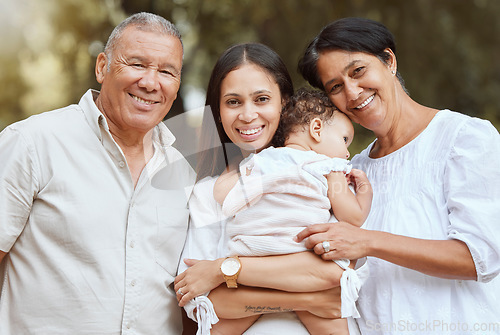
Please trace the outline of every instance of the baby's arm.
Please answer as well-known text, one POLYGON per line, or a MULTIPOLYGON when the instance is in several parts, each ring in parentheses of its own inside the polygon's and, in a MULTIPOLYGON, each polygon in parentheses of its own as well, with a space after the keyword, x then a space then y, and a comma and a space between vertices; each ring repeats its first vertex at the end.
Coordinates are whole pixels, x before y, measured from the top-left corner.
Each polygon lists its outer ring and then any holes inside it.
POLYGON ((346 319, 338 319, 322 318, 306 311, 299 311, 295 313, 311 335, 349 335, 348 325, 346 319))
POLYGON ((217 179, 215 183, 213 192, 215 200, 222 205, 226 197, 230 191, 236 184, 239 178, 237 170, 231 170, 233 171, 226 172, 220 175, 217 179))
POLYGON ((366 219, 370 211, 373 193, 371 185, 363 171, 356 169, 352 169, 350 173, 346 176, 341 172, 332 172, 327 175, 328 189, 328 196, 330 200, 333 212, 337 220, 348 222, 356 226, 361 226, 366 219), (349 189, 349 184, 353 184, 354 188, 355 194, 349 189))

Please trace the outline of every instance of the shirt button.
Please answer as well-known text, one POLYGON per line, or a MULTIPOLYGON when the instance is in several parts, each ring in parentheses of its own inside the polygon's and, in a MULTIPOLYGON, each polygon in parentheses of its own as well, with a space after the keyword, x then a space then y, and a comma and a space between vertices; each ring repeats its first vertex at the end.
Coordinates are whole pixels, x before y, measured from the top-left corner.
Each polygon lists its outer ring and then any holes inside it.
POLYGON ((131 328, 131 324, 129 323, 127 323, 126 326, 127 329, 130 329, 131 328))
POLYGON ((136 284, 136 280, 132 280, 131 282, 131 286, 134 287, 136 284))
POLYGON ((130 242, 130 247, 133 248, 135 247, 135 242, 133 241, 130 242))
POLYGON ((120 168, 126 167, 125 166, 125 162, 124 161, 120 161, 118 164, 120 168))

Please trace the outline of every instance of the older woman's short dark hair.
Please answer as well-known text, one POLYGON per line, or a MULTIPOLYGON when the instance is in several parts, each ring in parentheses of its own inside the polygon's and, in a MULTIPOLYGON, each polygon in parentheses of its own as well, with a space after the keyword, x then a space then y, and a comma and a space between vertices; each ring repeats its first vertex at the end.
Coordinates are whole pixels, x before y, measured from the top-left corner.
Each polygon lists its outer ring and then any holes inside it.
MULTIPOLYGON (((317 69, 317 62, 321 53, 326 51, 341 50, 352 52, 362 52, 370 54, 379 58, 382 62, 386 63, 389 59, 389 54, 383 50, 390 48, 396 55, 396 47, 393 35, 383 24, 369 19, 354 17, 350 17, 337 20, 325 26, 322 30, 307 47, 303 57, 300 60, 298 66, 299 71, 302 75, 312 86, 323 90, 324 88, 319 76, 317 69)), ((398 72, 398 77, 404 89, 404 82, 398 72)))

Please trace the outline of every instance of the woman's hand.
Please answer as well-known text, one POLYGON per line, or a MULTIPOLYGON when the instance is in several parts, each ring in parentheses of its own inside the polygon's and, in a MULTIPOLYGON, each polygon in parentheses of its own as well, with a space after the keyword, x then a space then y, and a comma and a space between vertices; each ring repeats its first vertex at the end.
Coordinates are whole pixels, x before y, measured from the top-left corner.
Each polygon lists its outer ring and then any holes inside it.
POLYGON ((180 307, 184 307, 188 301, 196 297, 212 290, 224 282, 224 279, 220 269, 223 258, 212 261, 205 260, 185 259, 184 262, 190 267, 185 271, 176 277, 174 283, 174 287, 180 307))
POLYGON ((305 244, 306 248, 313 249, 315 253, 319 255, 325 260, 350 259, 358 259, 368 255, 368 244, 370 231, 359 228, 345 222, 334 222, 336 223, 315 224, 306 228, 297 235, 297 241, 299 242, 306 239, 305 244), (330 250, 326 253, 323 245, 323 241, 328 241, 330 245, 330 250))
POLYGON ((362 229, 344 222, 317 224, 308 227, 297 235, 298 242, 306 239, 305 243, 306 247, 312 249, 325 260, 340 259, 357 259, 367 256, 379 258, 397 265, 418 271, 428 275, 447 279, 470 280, 478 280, 474 261, 466 243, 459 240, 450 239, 446 240, 433 240, 416 238, 393 234, 387 232, 362 229), (323 241, 328 241, 330 251, 326 252, 323 247, 323 241))

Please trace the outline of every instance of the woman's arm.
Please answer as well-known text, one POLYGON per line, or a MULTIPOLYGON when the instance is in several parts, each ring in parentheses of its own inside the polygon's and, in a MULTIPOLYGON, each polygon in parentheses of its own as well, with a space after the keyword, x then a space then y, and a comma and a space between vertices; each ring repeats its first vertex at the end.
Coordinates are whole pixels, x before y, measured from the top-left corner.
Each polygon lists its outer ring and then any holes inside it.
MULTIPOLYGON (((240 257, 242 267, 237 281, 239 285, 268 288, 292 292, 309 292, 325 290, 340 285, 340 281, 343 271, 338 265, 333 262, 322 260, 309 251, 299 253, 275 256, 259 257, 240 257)), ((213 289, 225 281, 219 268, 223 258, 212 261, 185 260, 186 264, 192 265, 175 279, 175 291, 182 289, 183 295, 179 302, 181 308, 188 300, 213 289)))
POLYGON ((327 175, 328 191, 328 197, 330 201, 334 215, 340 221, 346 221, 358 227, 362 225, 366 219, 370 211, 373 193, 372 188, 364 171, 353 169, 346 177, 343 172, 332 172, 327 175), (349 188, 349 182, 354 186, 355 194, 349 188))
POLYGON ((311 292, 329 289, 340 285, 340 281, 343 271, 337 264, 329 261, 325 261, 320 259, 310 251, 300 252, 300 253, 263 257, 241 257, 242 268, 237 282, 243 285, 275 289, 290 292, 311 292))
POLYGON ((326 260, 345 258, 354 259, 370 256, 379 258, 404 267, 409 268, 433 276, 450 279, 475 280, 477 276, 474 262, 466 244, 458 240, 430 240, 414 238, 378 231, 361 229, 345 222, 337 222, 339 223, 311 225, 298 234, 298 241, 306 240, 306 247, 313 248, 316 253, 326 260), (325 240, 330 241, 331 251, 325 254, 321 244, 325 240))
POLYGON ((237 319, 255 315, 274 313, 297 311, 307 311, 315 315, 325 318, 341 318, 340 287, 338 287, 323 291, 303 293, 296 293, 265 289, 254 288, 242 286, 235 289, 228 289, 222 285, 210 293, 209 297, 213 303, 217 314, 220 318, 229 319, 237 319))
POLYGON ((500 248, 498 244, 500 229, 497 222, 500 215, 500 175, 498 167, 500 163, 500 138, 497 130, 488 122, 480 119, 471 118, 463 123, 454 138, 450 138, 453 142, 449 157, 443 157, 446 162, 443 178, 443 196, 446 202, 448 240, 431 240, 408 237, 385 232, 360 229, 344 223, 316 225, 308 227, 298 235, 299 241, 307 238, 306 246, 312 248, 325 259, 342 258, 356 259, 365 256, 377 257, 401 266, 440 278, 474 280, 485 282, 492 280, 500 273, 500 248), (330 241, 332 251, 324 255, 321 243, 324 239, 330 241))

